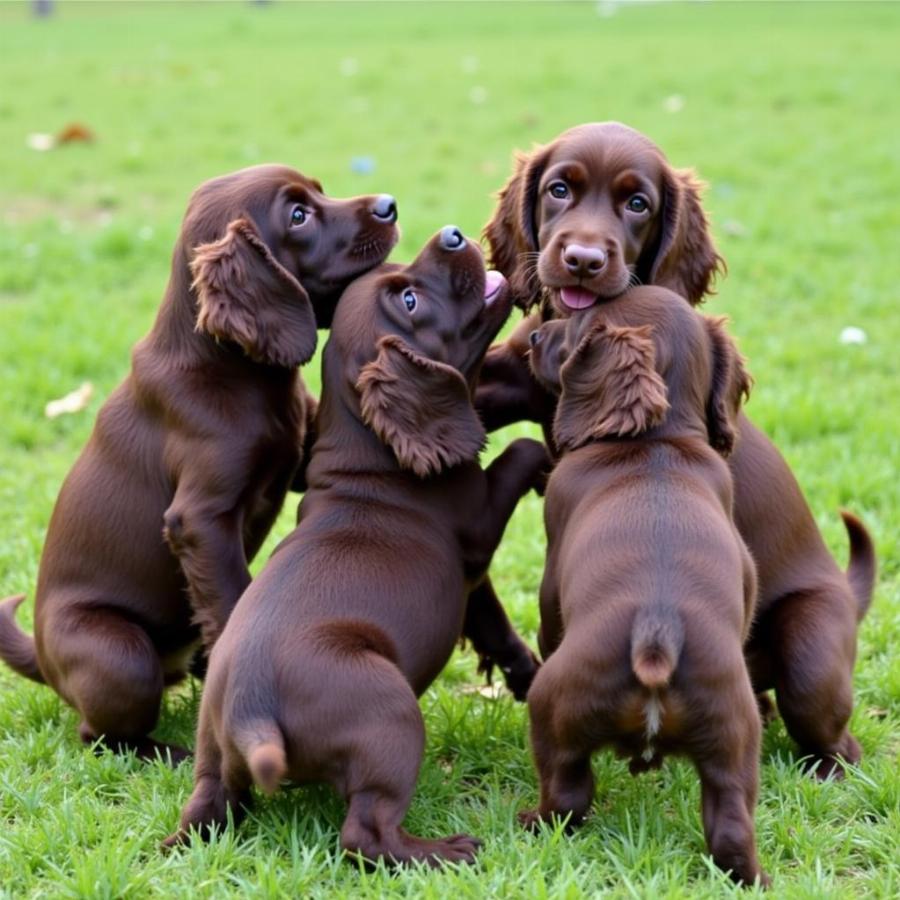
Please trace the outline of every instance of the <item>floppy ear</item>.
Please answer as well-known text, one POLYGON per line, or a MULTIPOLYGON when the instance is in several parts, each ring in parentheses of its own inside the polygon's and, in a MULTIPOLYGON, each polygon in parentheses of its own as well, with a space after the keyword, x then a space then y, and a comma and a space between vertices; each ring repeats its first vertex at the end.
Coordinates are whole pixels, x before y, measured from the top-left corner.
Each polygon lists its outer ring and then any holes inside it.
POLYGON ((307 362, 315 351, 317 337, 315 316, 307 294, 297 279, 277 261, 250 220, 242 217, 229 222, 224 236, 217 241, 196 247, 190 266, 193 277, 192 288, 196 291, 198 308, 196 328, 218 338, 238 343, 253 360, 278 366, 291 367, 307 362))
POLYGON ((377 358, 363 367, 356 384, 361 400, 362 418, 382 441, 391 447, 401 467, 411 470, 422 478, 463 462, 476 459, 486 440, 485 431, 473 408, 468 385, 460 373, 450 366, 424 357, 395 335, 387 335, 379 341, 377 358))
POLYGON ((742 401, 748 399, 753 380, 745 368, 743 358, 725 329, 726 319, 722 317, 717 318, 703 317, 710 341, 712 357, 710 394, 707 401, 707 427, 711 446, 726 457, 733 451, 736 439, 736 421, 742 401))
POLYGON ((482 232, 489 244, 491 264, 509 280, 515 303, 526 311, 541 300, 541 287, 535 271, 535 260, 526 255, 539 251, 536 223, 536 210, 538 185, 550 155, 551 147, 536 148, 531 154, 517 154, 512 175, 498 194, 498 204, 492 217, 482 232))
POLYGON ((725 263, 714 246, 707 218, 700 201, 700 195, 703 186, 690 170, 673 170, 667 167, 664 171, 660 231, 652 258, 648 262, 645 283, 664 286, 683 296, 693 305, 701 302, 705 295, 712 292, 711 282, 718 271, 725 272, 725 263))
POLYGON ((666 385, 656 368, 656 357, 651 326, 631 327, 615 327, 600 323, 586 335, 560 369, 562 389, 554 423, 554 438, 559 446, 573 449, 593 439, 611 436, 636 436, 660 423, 669 408, 666 385))

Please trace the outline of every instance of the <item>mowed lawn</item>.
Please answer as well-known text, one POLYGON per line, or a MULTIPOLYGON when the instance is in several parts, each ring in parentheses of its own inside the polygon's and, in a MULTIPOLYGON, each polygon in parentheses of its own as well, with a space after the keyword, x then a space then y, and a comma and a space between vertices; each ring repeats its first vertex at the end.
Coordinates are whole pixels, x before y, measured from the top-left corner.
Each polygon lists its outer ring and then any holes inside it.
MULTIPOLYGON (((757 381, 748 411, 788 456, 832 550, 843 566, 848 548, 837 510, 843 505, 862 515, 877 540, 881 566, 876 598, 860 633, 853 728, 866 755, 844 781, 819 784, 803 773, 780 720, 765 734, 757 831, 761 861, 774 878, 776 897, 893 897, 900 894, 900 580, 898 452, 900 161, 900 7, 884 4, 722 4, 616 6, 611 4, 60 5, 51 21, 31 21, 25 4, 0 5, 0 594, 28 593, 18 619, 29 628, 41 545, 58 487, 88 435, 97 409, 128 369, 130 347, 149 328, 167 279, 170 253, 189 192, 205 178, 260 161, 284 161, 318 177, 334 195, 388 191, 398 198, 403 238, 393 258, 407 261, 434 230, 451 221, 475 235, 487 219, 515 148, 527 148, 578 122, 618 118, 650 134, 679 166, 694 166, 710 184, 706 201, 729 272, 707 309, 727 314, 757 381), (40 152, 25 145, 31 133, 54 133, 76 121, 95 131, 97 141, 40 152), (86 411, 49 420, 43 406, 89 380, 95 389, 86 411), (865 344, 840 342, 848 325, 865 330, 865 344)), ((521 832, 514 813, 536 799, 524 708, 505 695, 483 696, 471 652, 461 650, 422 701, 428 732, 427 755, 406 825, 426 837, 467 830, 485 839, 477 866, 456 869, 364 872, 342 860, 337 843, 343 805, 325 788, 294 789, 257 802, 247 822, 214 840, 163 856, 157 843, 175 827, 193 772, 85 750, 76 738, 76 715, 49 690, 0 670, 0 896, 101 897, 343 896, 474 897, 712 897, 737 892, 704 854, 697 776, 682 760, 635 780, 611 753, 597 754, 595 811, 578 834, 521 832)), ((540 500, 529 496, 510 525, 492 572, 516 623, 533 645, 544 547, 540 500)), ((193 682, 168 698, 158 734, 192 743, 200 685, 193 682)), ((292 525, 297 499, 293 495, 257 566, 292 525)), ((522 425, 494 436, 489 454, 532 427, 522 425)), ((316 362, 303 375, 318 390, 316 362)))

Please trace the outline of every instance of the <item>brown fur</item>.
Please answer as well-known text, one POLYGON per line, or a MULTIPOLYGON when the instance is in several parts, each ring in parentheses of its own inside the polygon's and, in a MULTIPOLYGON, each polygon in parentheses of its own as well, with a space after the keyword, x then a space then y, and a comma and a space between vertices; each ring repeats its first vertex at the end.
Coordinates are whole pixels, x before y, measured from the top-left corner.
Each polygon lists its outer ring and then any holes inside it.
MULTIPOLYGON (((541 589, 541 647, 547 659, 528 692, 532 744, 541 784, 540 806, 522 817, 528 826, 543 818, 572 815, 572 825, 581 821, 593 800, 592 752, 609 743, 631 758, 634 772, 659 765, 666 753, 685 754, 695 763, 702 783, 704 828, 712 858, 738 882, 769 881, 756 860, 753 814, 758 786, 759 715, 741 648, 750 628, 756 596, 753 562, 731 519, 731 479, 727 466, 708 444, 707 412, 718 384, 716 357, 726 352, 733 362, 740 358, 732 346, 714 345, 709 328, 681 297, 659 288, 639 288, 568 322, 544 324, 535 343, 531 365, 552 385, 554 360, 567 357, 558 370, 561 410, 572 387, 583 399, 571 416, 582 419, 573 429, 591 442, 557 440, 563 454, 547 486, 545 517, 548 539, 547 562, 541 589), (597 419, 627 422, 627 438, 596 428, 597 419), (561 339, 575 350, 544 356, 544 343, 561 339), (595 409, 586 400, 590 381, 594 382, 595 409), (654 417, 633 415, 641 407, 654 408, 654 417), (622 456, 622 447, 643 449, 629 459, 622 456), (622 368, 640 375, 621 384, 622 368)), ((737 363, 726 367, 736 381, 743 375, 737 363)), ((724 386, 725 393, 737 395, 738 384, 724 386)))
POLYGON ((344 849, 369 861, 382 858, 389 863, 471 861, 480 842, 464 834, 431 841, 412 836, 400 827, 414 790, 424 744, 424 727, 416 698, 437 676, 463 633, 470 637, 488 666, 495 661, 518 689, 534 674, 534 659, 509 627, 485 574, 518 497, 541 481, 548 457, 542 444, 524 439, 513 443, 484 471, 476 461, 485 434, 471 406, 471 392, 484 351, 508 314, 511 305, 505 290, 488 305, 482 256, 475 244, 449 250, 436 236, 409 267, 386 266, 352 284, 340 301, 325 354, 317 440, 307 472, 308 487, 293 531, 242 597, 212 653, 198 730, 195 790, 168 845, 185 840, 191 828, 225 824, 229 806, 238 816, 253 781, 268 792, 282 779, 330 782, 349 804, 340 839, 344 849), (411 313, 403 302, 406 290, 415 290, 417 305, 411 313))
MULTIPOLYGON (((528 335, 559 309, 559 280, 543 281, 542 271, 557 272, 559 243, 572 229, 580 241, 629 251, 611 255, 629 267, 631 280, 668 286, 694 303, 700 302, 721 262, 715 250, 694 177, 670 171, 658 150, 645 137, 614 123, 573 128, 530 158, 519 161, 486 231, 495 264, 513 281, 525 279, 529 289, 516 300, 526 307, 543 297, 541 311, 523 320, 510 338, 487 352, 475 403, 488 432, 523 418, 541 423, 550 442, 555 413, 554 398, 538 380, 528 377, 528 335), (516 219, 511 212, 523 172, 533 181, 575 161, 586 174, 579 190, 581 199, 568 212, 543 222, 543 212, 526 204, 516 219), (624 226, 620 207, 611 208, 612 180, 625 169, 638 172, 656 198, 650 222, 637 232, 624 226), (544 271, 534 264, 538 252, 547 258, 544 271), (533 236, 522 223, 534 219, 533 236)), ((759 580, 758 618, 747 651, 754 685, 760 693, 774 688, 785 723, 819 778, 841 774, 840 759, 858 763, 862 750, 846 728, 852 709, 852 682, 857 626, 871 601, 877 563, 871 539, 859 519, 844 517, 850 540, 850 562, 846 573, 840 570, 829 553, 796 480, 774 444, 742 414, 729 425, 726 410, 738 398, 713 392, 708 413, 709 440, 723 452, 734 446, 729 462, 734 481, 735 521, 756 562, 759 580)), ((723 383, 731 383, 738 395, 747 387, 723 374, 723 383)), ((718 328, 714 320, 708 324, 714 342, 718 328)))
POLYGON ((156 725, 163 687, 182 677, 200 640, 211 646, 250 579, 248 567, 275 519, 300 462, 305 433, 316 408, 295 370, 315 349, 317 324, 328 324, 341 285, 382 261, 396 241, 396 226, 373 216, 371 196, 338 202, 323 195, 318 183, 285 166, 259 166, 206 182, 193 194, 174 253, 170 281, 153 329, 134 349, 131 372, 100 410, 91 438, 63 485, 49 527, 38 578, 34 640, 19 630, 12 619, 16 599, 0 605, 0 656, 21 674, 49 684, 83 717, 79 731, 83 740, 134 749, 144 757, 169 748, 177 758, 185 751, 158 744, 147 736, 156 725), (294 227, 289 218, 297 203, 310 211, 309 220, 294 227))
POLYGON ((643 135, 619 123, 611 122, 576 126, 530 154, 516 156, 513 174, 499 193, 495 213, 484 229, 494 266, 510 279, 517 303, 526 310, 546 296, 559 307, 559 287, 578 283, 606 299, 620 293, 632 283, 666 286, 696 304, 710 291, 713 278, 725 266, 714 245, 700 199, 702 185, 690 170, 673 170, 659 149, 643 135), (574 243, 609 253, 608 265, 595 277, 576 279, 567 272, 561 258, 567 245, 574 243), (635 193, 640 193, 651 202, 646 215, 631 216, 623 204, 635 193), (560 179, 570 186, 571 196, 563 202, 548 196, 548 187, 560 179))

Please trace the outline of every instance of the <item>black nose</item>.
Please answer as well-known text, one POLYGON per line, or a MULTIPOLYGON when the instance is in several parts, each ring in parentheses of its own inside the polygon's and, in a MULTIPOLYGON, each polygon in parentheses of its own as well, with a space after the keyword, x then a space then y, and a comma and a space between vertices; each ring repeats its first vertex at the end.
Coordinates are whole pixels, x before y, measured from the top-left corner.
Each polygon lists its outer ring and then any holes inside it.
POLYGON ((439 242, 442 248, 451 251, 462 250, 466 245, 466 241, 461 231, 456 226, 448 225, 440 230, 439 242))
POLYGON ((529 343, 532 348, 537 346, 542 340, 543 336, 539 330, 534 330, 530 332, 528 339, 529 343))
POLYGON ((568 271, 573 275, 580 278, 596 276, 607 264, 607 256, 606 252, 598 248, 585 247, 577 244, 569 244, 564 248, 563 259, 568 271))
POLYGON ((380 221, 387 223, 392 223, 396 221, 397 217, 397 207, 395 199, 391 195, 383 194, 377 197, 371 209, 373 216, 380 221))

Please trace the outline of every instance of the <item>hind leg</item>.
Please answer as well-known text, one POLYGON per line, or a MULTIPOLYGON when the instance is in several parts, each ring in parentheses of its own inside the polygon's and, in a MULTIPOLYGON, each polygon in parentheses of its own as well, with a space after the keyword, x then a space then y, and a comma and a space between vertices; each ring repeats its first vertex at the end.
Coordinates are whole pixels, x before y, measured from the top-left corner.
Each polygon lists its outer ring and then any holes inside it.
POLYGON ((250 777, 242 763, 223 767, 222 753, 213 732, 211 712, 208 699, 209 694, 205 694, 202 702, 198 727, 195 769, 195 784, 192 794, 183 810, 178 830, 161 842, 163 847, 171 847, 188 842, 192 830, 199 832, 202 838, 207 839, 215 828, 223 828, 227 823, 229 810, 236 825, 240 822, 249 799, 250 777))
POLYGON ((191 754, 184 748, 156 741, 148 736, 157 724, 164 685, 164 671, 158 654, 146 631, 109 609, 74 610, 68 621, 53 628, 45 639, 44 658, 52 661, 52 683, 62 695, 80 714, 79 735, 84 743, 99 742, 116 751, 133 750, 141 759, 169 758, 174 765, 191 754))
POLYGON ((847 728, 853 705, 852 676, 855 658, 857 625, 852 600, 835 587, 814 593, 794 594, 781 600, 771 614, 771 631, 777 704, 788 731, 815 768, 818 779, 843 776, 842 760, 856 764, 862 756, 860 745, 847 728))
POLYGON ((359 710, 369 709, 377 718, 360 718, 349 724, 355 734, 350 746, 349 761, 342 781, 349 807, 341 832, 341 847, 349 854, 358 855, 370 862, 380 859, 397 864, 419 861, 435 866, 445 862, 473 862, 480 843, 476 838, 461 834, 435 840, 428 840, 411 835, 401 827, 415 788, 424 747, 424 725, 419 707, 411 688, 393 664, 390 671, 379 672, 372 675, 376 695, 365 699, 377 701, 378 706, 366 702, 359 710))
MULTIPOLYGON (((528 696, 531 741, 534 758, 540 782, 540 801, 537 808, 520 812, 519 821, 527 828, 533 828, 541 821, 569 816, 569 827, 580 825, 590 808, 594 793, 594 780, 590 763, 591 758, 590 747, 578 740, 580 730, 577 722, 570 718, 571 706, 561 694, 559 686, 565 682, 566 676, 561 655, 551 656, 537 675, 528 696), (578 743, 570 743, 573 737, 578 743)), ((575 711, 573 718, 577 719, 579 712, 575 711)))
POLYGON ((694 760, 701 782, 702 819, 708 848, 716 864, 736 882, 749 884, 758 879, 763 886, 770 885, 770 879, 760 866, 756 851, 754 816, 759 783, 758 765, 761 725, 755 696, 748 680, 731 694, 728 704, 719 706, 714 699, 708 706, 715 713, 698 732, 694 760))

